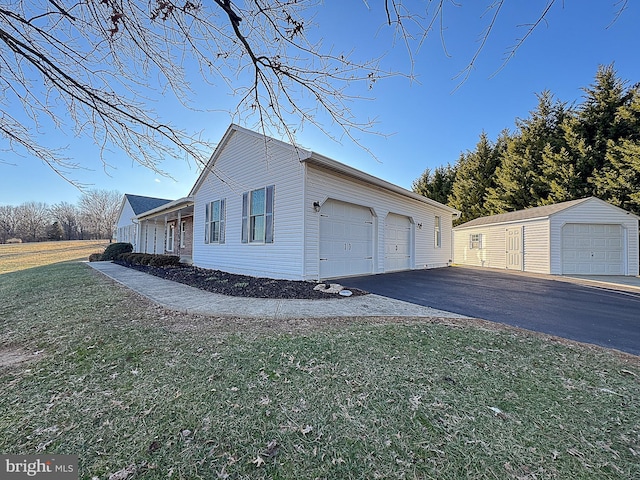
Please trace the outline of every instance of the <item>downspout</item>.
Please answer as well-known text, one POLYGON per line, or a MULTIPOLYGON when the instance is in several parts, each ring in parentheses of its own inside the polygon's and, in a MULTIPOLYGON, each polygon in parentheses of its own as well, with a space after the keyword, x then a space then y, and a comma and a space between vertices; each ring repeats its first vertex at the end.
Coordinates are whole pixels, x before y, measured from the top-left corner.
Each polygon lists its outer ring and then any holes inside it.
POLYGON ((307 274, 306 276, 307 268, 307 255, 306 237, 307 229, 307 209, 306 205, 307 199, 306 195, 307 185, 307 167, 305 162, 300 162, 303 168, 303 178, 302 193, 303 197, 302 206, 303 211, 302 212, 303 229, 302 242, 302 252, 303 256, 302 265, 302 278, 307 281, 307 274))

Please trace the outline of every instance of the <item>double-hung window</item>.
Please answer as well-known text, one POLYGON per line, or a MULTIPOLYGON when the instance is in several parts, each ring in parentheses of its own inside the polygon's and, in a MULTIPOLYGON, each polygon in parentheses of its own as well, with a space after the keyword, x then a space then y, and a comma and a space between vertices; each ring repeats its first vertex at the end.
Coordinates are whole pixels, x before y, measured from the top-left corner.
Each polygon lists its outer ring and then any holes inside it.
POLYGON ((225 199, 221 199, 206 204, 205 211, 205 244, 221 244, 225 243, 225 227, 226 205, 225 199))
POLYGON ((470 234, 469 239, 469 248, 472 249, 482 249, 482 234, 470 234))
POLYGON ((167 225, 167 231, 166 250, 169 252, 173 252, 174 248, 175 230, 175 225, 176 224, 172 223, 167 225))
POLYGON ((273 220, 274 208, 274 185, 262 188, 243 193, 242 216, 242 230, 241 239, 242 243, 274 243, 274 224, 273 220))
POLYGON ((441 220, 440 216, 435 216, 434 229, 434 245, 437 249, 441 247, 441 220))
POLYGON ((180 240, 180 248, 185 248, 186 244, 186 221, 181 221, 180 226, 180 234, 179 236, 180 240))

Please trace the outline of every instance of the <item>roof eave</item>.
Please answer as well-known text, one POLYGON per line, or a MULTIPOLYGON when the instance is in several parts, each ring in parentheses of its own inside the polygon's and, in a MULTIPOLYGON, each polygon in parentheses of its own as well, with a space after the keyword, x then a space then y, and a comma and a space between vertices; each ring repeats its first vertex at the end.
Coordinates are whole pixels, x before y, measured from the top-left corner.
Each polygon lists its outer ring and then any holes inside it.
POLYGON ((315 152, 312 152, 307 158, 301 159, 301 161, 326 168, 367 183, 421 202, 440 209, 445 210, 452 214, 455 218, 459 218, 461 212, 453 208, 426 197, 413 192, 352 167, 315 152))
MULTIPOLYGON (((477 228, 487 226, 498 226, 511 224, 543 220, 549 219, 551 215, 545 215, 543 216, 533 217, 522 219, 516 219, 497 222, 478 223, 471 225, 462 224, 457 226, 452 229, 456 230, 463 230, 469 228, 477 228)), ((471 223, 472 221, 466 222, 471 223)))

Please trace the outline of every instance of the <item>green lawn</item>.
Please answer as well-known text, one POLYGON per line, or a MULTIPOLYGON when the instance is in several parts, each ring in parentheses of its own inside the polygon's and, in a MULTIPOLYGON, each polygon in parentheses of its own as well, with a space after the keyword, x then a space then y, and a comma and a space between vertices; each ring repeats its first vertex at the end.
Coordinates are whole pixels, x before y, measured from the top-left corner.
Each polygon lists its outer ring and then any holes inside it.
POLYGON ((408 478, 601 479, 640 478, 640 359, 595 348, 554 341, 514 330, 408 319, 403 321, 360 320, 279 322, 197 317, 169 312, 149 304, 79 263, 62 263, 0 275, 0 354, 3 391, 0 400, 0 452, 21 454, 54 453, 80 455, 80 478, 106 478, 120 470, 119 479, 276 478, 281 479, 408 478))

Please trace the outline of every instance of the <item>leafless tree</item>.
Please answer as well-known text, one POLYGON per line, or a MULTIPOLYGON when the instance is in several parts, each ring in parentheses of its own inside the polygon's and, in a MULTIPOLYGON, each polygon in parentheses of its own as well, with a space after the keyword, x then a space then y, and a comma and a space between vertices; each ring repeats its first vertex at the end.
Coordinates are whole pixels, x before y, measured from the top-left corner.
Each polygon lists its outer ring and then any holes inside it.
POLYGON ((46 228, 50 221, 50 214, 48 204, 41 202, 27 202, 17 206, 16 213, 18 222, 17 229, 17 233, 19 237, 26 241, 38 241, 46 238, 46 228))
POLYGON ((53 205, 50 209, 52 218, 60 224, 63 232, 63 238, 66 240, 74 240, 79 239, 80 216, 80 212, 77 206, 66 202, 62 202, 53 205))
POLYGON ((83 238, 108 239, 112 239, 122 196, 119 192, 105 190, 95 189, 84 192, 80 199, 78 208, 79 208, 82 227, 84 234, 83 238))
POLYGON ((0 205, 0 243, 5 243, 10 238, 16 237, 19 223, 19 219, 17 209, 15 206, 9 205, 0 205))
MULTIPOLYGON (((184 131, 159 117, 148 105, 170 92, 187 106, 193 106, 197 96, 190 88, 195 80, 232 93, 238 101, 233 121, 256 124, 265 131, 276 130, 293 141, 297 126, 309 122, 329 135, 329 124, 340 126, 342 134, 358 142, 358 133, 374 128, 372 120, 353 117, 350 102, 363 96, 353 85, 371 87, 382 78, 396 73, 383 70, 379 58, 360 60, 350 54, 349 47, 313 40, 323 25, 314 25, 314 14, 325 5, 319 0, 51 0, 11 0, 0 5, 0 132, 5 148, 26 156, 36 156, 68 180, 70 169, 85 163, 65 157, 64 150, 52 148, 42 135, 49 125, 91 137, 101 150, 103 163, 109 150, 117 148, 144 166, 159 171, 161 158, 187 155, 203 162, 212 149, 196 135, 184 131), (197 79, 189 75, 197 71, 197 79)), ((363 0, 361 8, 378 7, 380 23, 395 32, 396 42, 405 46, 410 58, 432 31, 444 33, 449 8, 461 8, 451 0, 412 2, 400 0, 363 0)), ((484 0, 488 14, 478 29, 486 40, 495 28, 505 0, 484 0)), ((512 53, 546 17, 556 0, 544 1, 538 18, 533 18, 522 38, 516 41, 512 53)), ((462 75, 469 75, 484 45, 483 40, 462 75)), ((617 2, 622 12, 627 0, 617 2)))

